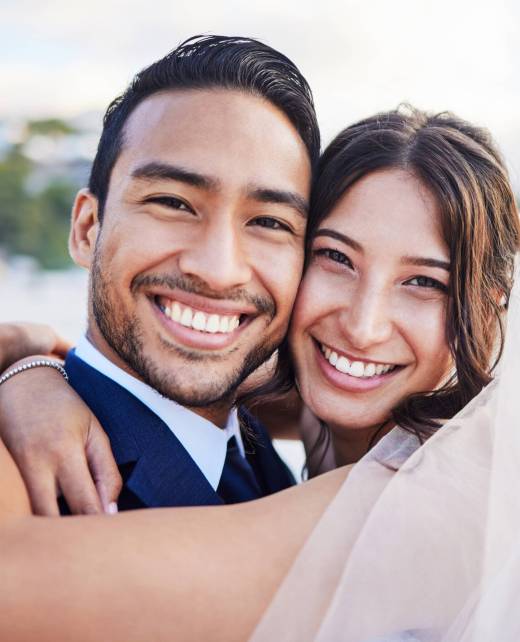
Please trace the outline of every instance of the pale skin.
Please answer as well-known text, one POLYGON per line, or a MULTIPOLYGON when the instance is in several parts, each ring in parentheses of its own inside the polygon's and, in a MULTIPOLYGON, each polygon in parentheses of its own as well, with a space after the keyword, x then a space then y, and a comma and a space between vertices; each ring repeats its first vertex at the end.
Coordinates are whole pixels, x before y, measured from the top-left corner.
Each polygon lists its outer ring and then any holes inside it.
POLYGON ((112 642, 155 640, 237 642, 248 638, 312 529, 348 474, 348 468, 340 469, 282 493, 252 502, 228 506, 138 511, 114 516, 73 517, 61 520, 31 516, 27 491, 13 461, 0 441, 0 564, 3 572, 0 590, 0 638, 16 642, 53 642, 58 639, 71 639, 80 642, 108 639, 112 642))

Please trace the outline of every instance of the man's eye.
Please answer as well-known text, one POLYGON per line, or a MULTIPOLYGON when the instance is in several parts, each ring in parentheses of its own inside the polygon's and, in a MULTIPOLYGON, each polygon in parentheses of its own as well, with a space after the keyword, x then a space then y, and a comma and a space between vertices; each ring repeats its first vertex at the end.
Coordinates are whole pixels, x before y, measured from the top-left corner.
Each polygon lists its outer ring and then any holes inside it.
POLYGON ((289 226, 276 219, 269 217, 256 217, 252 222, 252 224, 269 229, 275 230, 279 230, 290 231, 289 226))
POLYGON ((443 292, 447 292, 448 290, 447 286, 439 281, 430 277, 422 276, 417 276, 407 281, 406 284, 411 285, 418 287, 425 288, 437 289, 443 292))
POLYGON ((314 255, 324 257, 333 261, 337 263, 346 265, 351 266, 350 259, 344 253, 334 249, 328 248, 322 248, 314 251, 314 255))
POLYGON ((146 202, 156 203, 162 205, 171 209, 181 210, 185 211, 192 212, 192 209, 183 201, 175 197, 171 196, 159 196, 146 199, 146 202))

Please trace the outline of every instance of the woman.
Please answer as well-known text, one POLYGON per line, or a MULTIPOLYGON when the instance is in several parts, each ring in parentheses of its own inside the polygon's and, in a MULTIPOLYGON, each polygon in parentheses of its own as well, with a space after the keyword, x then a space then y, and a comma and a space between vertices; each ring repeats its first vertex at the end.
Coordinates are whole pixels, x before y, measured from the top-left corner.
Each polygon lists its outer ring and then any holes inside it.
MULTIPOLYGON (((501 320, 511 287, 513 262, 520 240, 518 214, 505 169, 484 133, 450 116, 397 112, 380 115, 346 129, 325 152, 318 173, 313 205, 321 213, 309 234, 309 260, 292 324, 291 339, 301 395, 314 413, 330 426, 337 463, 354 460, 397 423, 422 438, 468 403, 489 381, 501 344, 501 320)), ((5 451, 3 487, 17 490, 4 498, 4 524, 1 534, 3 584, 3 637, 10 639, 56 639, 60 635, 74 639, 183 639, 241 640, 248 636, 347 472, 341 469, 284 493, 252 503, 209 509, 166 510, 104 518, 76 518, 56 521, 30 517, 24 487, 5 451), (134 615, 140 604, 143 609, 140 619, 134 615)), ((394 486, 393 473, 416 446, 397 428, 377 445, 374 457, 353 470, 353 484, 347 483, 329 509, 290 575, 271 614, 257 632, 257 639, 270 639, 283 626, 288 639, 314 639, 332 596, 345 588, 336 576, 361 549, 361 569, 372 559, 362 532, 378 499, 394 486), (276 604, 305 607, 285 621, 278 618, 276 604), (336 539, 320 540, 324 523, 336 539), (302 558, 304 572, 314 569, 310 581, 302 582, 302 558), (312 613, 312 625, 301 634, 300 621, 308 622, 312 613), (296 594, 303 598, 294 604, 287 597, 296 594)), ((443 634, 455 613, 430 606, 438 617, 437 633, 443 634)), ((400 619, 376 629, 358 629, 377 634, 402 631, 400 619)), ((356 639, 346 625, 323 639, 356 639)), ((396 521, 406 537, 406 520, 396 521)), ((392 525, 392 512, 380 526, 392 525)), ((379 581, 389 583, 382 570, 379 581)), ((397 597, 402 586, 393 585, 397 597)))

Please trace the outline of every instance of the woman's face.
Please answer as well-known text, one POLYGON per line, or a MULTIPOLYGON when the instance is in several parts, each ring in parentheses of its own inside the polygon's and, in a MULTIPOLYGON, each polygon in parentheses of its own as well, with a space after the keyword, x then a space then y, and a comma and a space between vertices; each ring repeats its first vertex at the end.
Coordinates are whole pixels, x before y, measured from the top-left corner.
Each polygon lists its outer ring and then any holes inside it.
POLYGON ((434 196, 417 178, 401 170, 390 169, 369 174, 354 184, 338 202, 331 213, 320 225, 312 244, 310 261, 297 298, 290 335, 300 391, 304 400, 315 414, 334 428, 368 428, 380 424, 389 418, 391 409, 410 394, 434 389, 449 371, 451 363, 445 332, 447 289, 449 278, 449 251, 441 233, 440 220, 434 196))

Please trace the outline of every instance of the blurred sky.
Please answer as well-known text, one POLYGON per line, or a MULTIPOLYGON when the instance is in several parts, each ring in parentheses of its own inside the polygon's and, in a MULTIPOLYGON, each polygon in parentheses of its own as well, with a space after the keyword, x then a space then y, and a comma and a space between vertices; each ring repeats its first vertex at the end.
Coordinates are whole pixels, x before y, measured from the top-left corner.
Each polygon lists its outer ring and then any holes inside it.
POLYGON ((0 118, 26 116, 73 116, 85 110, 104 109, 111 99, 122 91, 134 72, 172 49, 181 40, 198 32, 254 36, 283 51, 297 63, 313 87, 325 142, 342 127, 363 116, 408 101, 420 107, 435 110, 451 110, 492 130, 510 163, 515 184, 520 187, 520 4, 519 0, 347 0, 268 0, 253 2, 205 0, 161 0, 133 1, 90 0, 82 3, 71 0, 0 0, 0 118))

